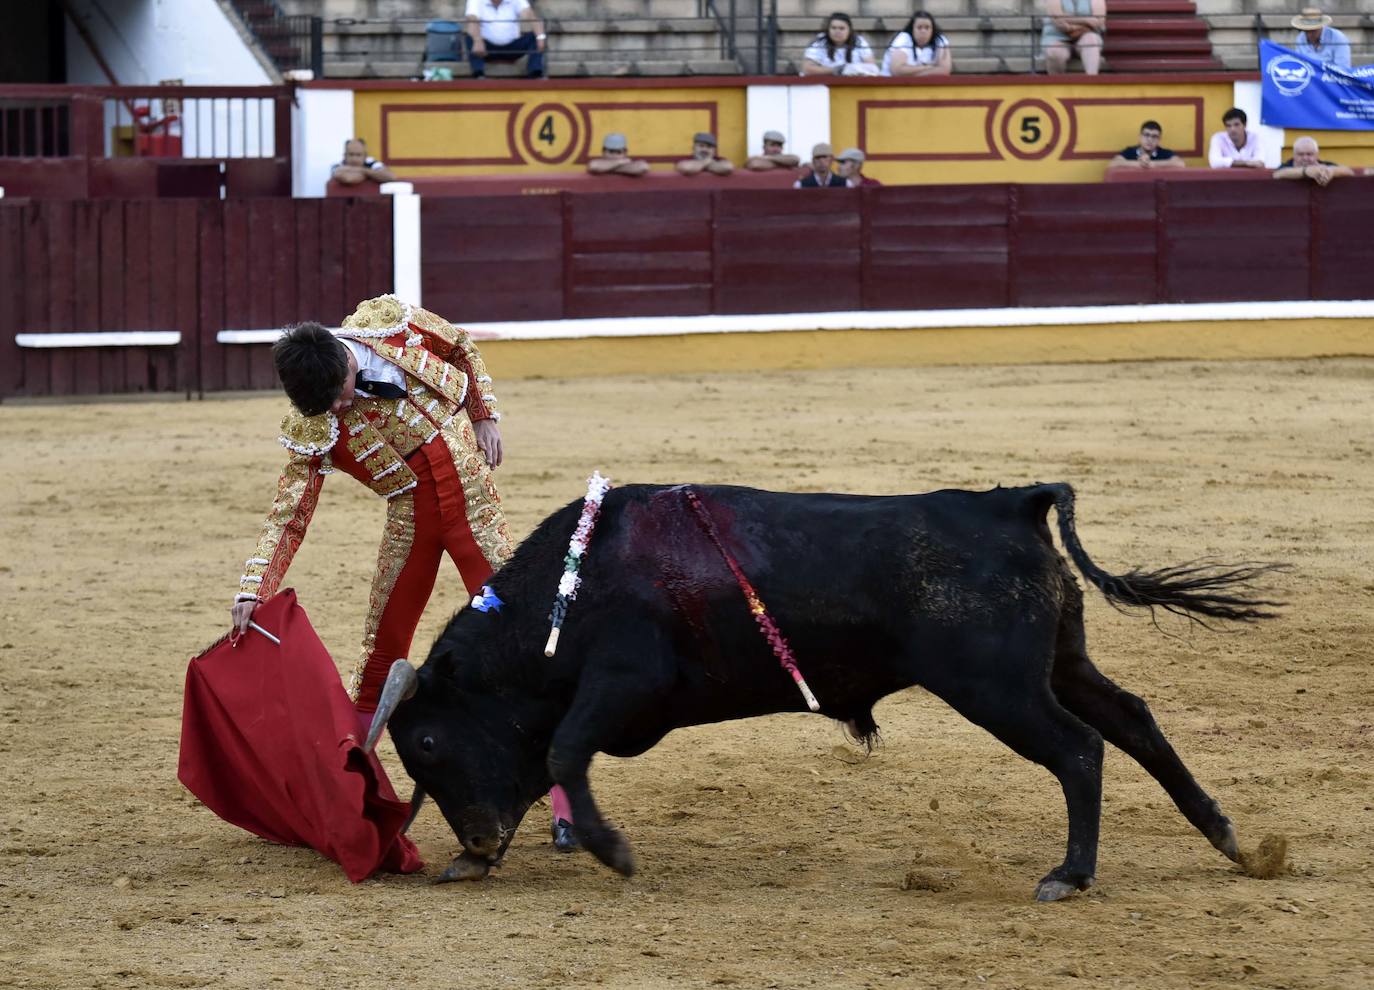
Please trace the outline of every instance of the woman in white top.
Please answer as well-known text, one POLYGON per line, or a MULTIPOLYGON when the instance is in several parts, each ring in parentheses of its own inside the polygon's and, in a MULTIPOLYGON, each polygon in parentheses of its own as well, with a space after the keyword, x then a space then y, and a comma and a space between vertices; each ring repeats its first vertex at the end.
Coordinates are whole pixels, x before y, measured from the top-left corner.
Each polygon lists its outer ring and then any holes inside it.
POLYGON ((855 34, 849 14, 838 12, 833 14, 823 23, 820 31, 810 46, 804 51, 801 75, 877 75, 877 69, 872 49, 864 38, 855 34))
POLYGON ((881 75, 897 77, 931 75, 948 75, 952 70, 952 58, 948 40, 940 33, 933 15, 920 9, 912 17, 901 33, 896 36, 888 48, 882 64, 881 75))

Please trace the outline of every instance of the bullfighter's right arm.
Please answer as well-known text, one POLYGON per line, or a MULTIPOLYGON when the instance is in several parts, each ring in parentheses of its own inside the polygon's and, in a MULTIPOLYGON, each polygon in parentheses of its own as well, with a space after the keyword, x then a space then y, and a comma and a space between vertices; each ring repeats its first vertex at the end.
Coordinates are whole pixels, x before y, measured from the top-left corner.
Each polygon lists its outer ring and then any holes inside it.
POLYGON ((329 473, 326 454, 337 437, 337 421, 328 416, 330 437, 326 446, 310 436, 312 426, 320 427, 293 413, 284 421, 282 441, 292 452, 279 480, 277 494, 269 511, 255 551, 246 563, 236 601, 270 598, 277 591, 295 553, 303 541, 323 483, 324 474, 329 473))

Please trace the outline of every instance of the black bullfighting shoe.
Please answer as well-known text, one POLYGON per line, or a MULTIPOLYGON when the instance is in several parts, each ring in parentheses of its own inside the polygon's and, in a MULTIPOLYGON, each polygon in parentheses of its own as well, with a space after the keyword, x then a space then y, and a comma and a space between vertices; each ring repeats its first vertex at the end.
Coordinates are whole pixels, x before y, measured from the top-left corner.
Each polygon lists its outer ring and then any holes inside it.
POLYGON ((573 830, 573 824, 565 819, 560 818, 553 821, 551 825, 551 832, 554 848, 560 852, 572 852, 578 849, 579 845, 573 830))

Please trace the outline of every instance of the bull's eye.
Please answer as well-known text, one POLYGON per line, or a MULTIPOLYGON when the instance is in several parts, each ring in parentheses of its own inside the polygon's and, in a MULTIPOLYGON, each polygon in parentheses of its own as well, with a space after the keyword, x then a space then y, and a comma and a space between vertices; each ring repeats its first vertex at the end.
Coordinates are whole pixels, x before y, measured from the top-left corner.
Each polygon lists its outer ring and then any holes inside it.
POLYGON ((430 736, 423 736, 420 742, 421 749, 427 752, 432 752, 434 749, 434 739, 430 736))

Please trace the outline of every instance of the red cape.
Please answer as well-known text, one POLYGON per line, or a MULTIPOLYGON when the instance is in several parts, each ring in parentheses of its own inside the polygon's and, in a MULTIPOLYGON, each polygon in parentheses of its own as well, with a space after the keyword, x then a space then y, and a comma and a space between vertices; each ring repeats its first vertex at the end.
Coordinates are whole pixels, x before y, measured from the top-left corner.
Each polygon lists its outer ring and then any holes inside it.
POLYGON ((280 647, 253 629, 233 643, 226 637, 189 663, 186 681, 178 778, 202 802, 223 819, 277 844, 309 846, 341 865, 350 880, 356 883, 378 870, 411 873, 423 867, 416 846, 400 832, 409 814, 409 804, 398 800, 375 754, 364 754, 358 716, 341 684, 335 666, 291 590, 287 588, 256 609, 254 621, 281 639, 280 647))

